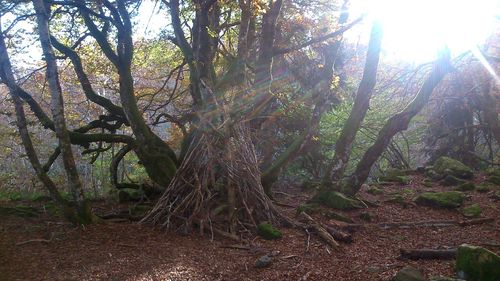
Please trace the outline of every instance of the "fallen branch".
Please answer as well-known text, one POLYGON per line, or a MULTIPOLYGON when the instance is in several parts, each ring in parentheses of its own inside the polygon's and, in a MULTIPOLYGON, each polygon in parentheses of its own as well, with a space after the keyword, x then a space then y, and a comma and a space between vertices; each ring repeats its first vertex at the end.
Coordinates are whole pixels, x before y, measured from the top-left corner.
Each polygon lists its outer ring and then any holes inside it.
POLYGON ((16 246, 20 246, 25 244, 38 242, 45 243, 49 243, 53 240, 51 239, 33 239, 29 240, 21 242, 15 244, 16 246))
POLYGON ((325 229, 331 234, 333 238, 339 241, 347 243, 352 243, 353 241, 352 235, 349 234, 344 232, 337 229, 332 226, 325 226, 325 229))
POLYGON ((453 249, 436 250, 434 249, 400 249, 401 257, 401 258, 413 260, 426 259, 439 259, 448 260, 453 259, 456 257, 457 249, 455 248, 453 249))
POLYGON ((336 248, 340 247, 340 245, 335 239, 321 224, 317 223, 314 219, 304 212, 303 211, 300 215, 307 221, 309 227, 315 230, 320 237, 324 240, 331 246, 334 248, 336 248))
POLYGON ((493 218, 480 218, 478 219, 474 219, 462 221, 456 220, 436 220, 413 222, 386 222, 375 224, 349 224, 341 225, 341 227, 346 229, 350 231, 353 230, 365 227, 369 227, 373 226, 378 227, 382 229, 401 228, 429 227, 440 227, 459 226, 463 227, 473 225, 488 223, 494 222, 496 220, 493 218))

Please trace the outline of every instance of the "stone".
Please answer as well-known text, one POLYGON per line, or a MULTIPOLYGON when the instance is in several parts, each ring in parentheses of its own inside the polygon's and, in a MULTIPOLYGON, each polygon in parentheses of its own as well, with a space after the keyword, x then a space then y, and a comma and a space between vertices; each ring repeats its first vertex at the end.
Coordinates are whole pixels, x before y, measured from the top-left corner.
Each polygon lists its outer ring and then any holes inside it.
POLYGON ((476 191, 481 193, 485 193, 491 190, 495 189, 495 185, 494 185, 491 183, 487 182, 483 182, 483 183, 478 184, 476 188, 476 191))
POLYGON ((500 276, 500 257, 494 253, 484 248, 464 244, 458 247, 455 268, 457 272, 457 276, 462 279, 473 281, 498 281, 500 276))
POLYGON ((500 176, 494 175, 492 175, 488 177, 487 181, 494 184, 498 186, 500 186, 500 176))
POLYGON ((444 176, 438 173, 434 170, 432 169, 430 169, 425 172, 425 176, 431 180, 436 181, 437 181, 443 178, 444 176))
POLYGON ((419 270, 415 268, 410 266, 406 266, 396 273, 396 274, 393 280, 396 281, 426 281, 426 279, 423 275, 419 270))
POLYGON ((421 194, 414 199, 414 202, 420 205, 433 207, 438 208, 455 208, 460 207, 464 200, 464 196, 461 192, 455 191, 449 191, 447 192, 425 192, 421 194))
POLYGON ((329 210, 325 212, 324 215, 326 218, 336 220, 345 222, 349 223, 353 223, 354 222, 351 218, 333 211, 329 210))
POLYGON ((349 210, 354 209, 361 208, 361 205, 359 201, 349 198, 343 194, 339 192, 335 191, 324 191, 320 192, 315 196, 314 201, 323 204, 328 207, 341 210, 349 210))
POLYGON ((473 178, 473 173, 472 169, 459 161, 452 158, 443 156, 443 157, 438 158, 435 162, 433 166, 435 171, 439 174, 446 175, 451 175, 463 179, 469 179, 473 178))
POLYGON ((454 176, 450 175, 446 175, 442 181, 440 183, 444 186, 454 186, 459 185, 465 183, 465 181, 454 176))
POLYGON ((272 261, 271 257, 267 256, 269 255, 265 255, 258 258, 255 263, 255 267, 258 268, 262 268, 269 267, 271 265, 272 261))
POLYGON ((260 223, 258 226, 258 234, 263 238, 267 240, 269 240, 278 239, 282 237, 282 232, 275 228, 270 224, 268 223, 260 223))
POLYGON ((468 183, 464 183, 457 186, 456 189, 458 191, 472 191, 476 189, 476 188, 475 184, 471 182, 466 182, 468 183))
POLYGON ((431 179, 427 178, 425 178, 422 182, 423 185, 427 187, 432 187, 433 185, 433 181, 431 179))
POLYGON ((479 217, 482 212, 482 209, 479 204, 474 204, 463 208, 462 212, 465 217, 475 218, 479 217))

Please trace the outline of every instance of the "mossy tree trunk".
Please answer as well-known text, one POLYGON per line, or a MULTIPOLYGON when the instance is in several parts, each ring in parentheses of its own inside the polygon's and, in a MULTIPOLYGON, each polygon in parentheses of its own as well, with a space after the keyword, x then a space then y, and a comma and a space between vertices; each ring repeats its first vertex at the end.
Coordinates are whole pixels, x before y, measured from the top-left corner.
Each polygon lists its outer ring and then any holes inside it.
POLYGON ((44 5, 43 0, 33 0, 33 5, 35 9, 39 36, 45 60, 47 64, 46 77, 49 86, 49 90, 51 97, 51 110, 55 129, 61 151, 64 167, 67 175, 69 187, 78 215, 81 220, 80 222, 85 224, 92 222, 92 214, 88 203, 83 194, 83 187, 76 166, 71 145, 70 137, 66 127, 66 123, 64 113, 64 103, 58 75, 57 64, 50 40, 50 34, 48 21, 50 9, 44 5))
POLYGON ((382 28, 380 22, 374 22, 372 27, 364 70, 362 79, 358 88, 352 109, 346 122, 343 128, 340 136, 335 145, 335 153, 333 158, 327 168, 324 179, 325 185, 331 185, 331 183, 339 180, 343 175, 345 171, 355 137, 367 112, 374 87, 375 87, 382 40, 382 28))

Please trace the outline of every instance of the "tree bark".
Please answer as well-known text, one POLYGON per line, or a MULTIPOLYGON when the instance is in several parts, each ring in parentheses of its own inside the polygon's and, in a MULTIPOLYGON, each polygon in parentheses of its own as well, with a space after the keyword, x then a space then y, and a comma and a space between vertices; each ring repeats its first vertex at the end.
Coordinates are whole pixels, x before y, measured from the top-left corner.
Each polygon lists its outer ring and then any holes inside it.
POLYGON ((380 131, 374 144, 367 150, 358 164, 354 173, 345 182, 341 184, 342 191, 349 195, 355 195, 359 190, 361 186, 366 180, 373 165, 391 142, 393 136, 399 132, 406 130, 412 118, 421 111, 428 101, 432 93, 440 82, 450 70, 450 63, 448 54, 444 54, 441 58, 437 60, 431 72, 423 84, 421 88, 413 100, 403 110, 387 120, 384 126, 380 131))
POLYGON ((375 86, 382 40, 382 29, 379 22, 374 22, 372 27, 363 76, 357 91, 354 103, 347 121, 344 126, 340 136, 335 145, 335 153, 333 158, 327 168, 325 175, 324 182, 328 185, 335 181, 338 181, 344 174, 355 137, 364 118, 368 109, 373 90, 375 86))
POLYGON ((61 151, 63 162, 68 180, 69 188, 77 210, 78 215, 81 220, 80 223, 86 224, 92 222, 92 215, 89 204, 84 197, 82 183, 79 177, 71 146, 70 137, 66 127, 66 123, 64 113, 64 103, 57 70, 57 64, 50 40, 50 34, 48 20, 48 14, 49 8, 45 6, 43 0, 33 0, 33 4, 36 12, 37 23, 40 42, 47 65, 46 78, 47 79, 51 96, 51 109, 55 129, 61 151))

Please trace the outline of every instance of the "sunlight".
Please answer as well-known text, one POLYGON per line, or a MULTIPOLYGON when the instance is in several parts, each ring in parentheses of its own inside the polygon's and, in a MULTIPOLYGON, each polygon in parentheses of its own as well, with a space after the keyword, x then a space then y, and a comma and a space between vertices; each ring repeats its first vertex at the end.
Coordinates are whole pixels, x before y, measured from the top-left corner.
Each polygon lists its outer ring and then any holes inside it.
POLYGON ((483 42, 492 32, 496 28, 497 22, 495 18, 499 7, 498 1, 492 0, 441 0, 437 1, 433 0, 359 0, 353 2, 352 10, 365 13, 383 23, 384 29, 384 50, 389 54, 401 59, 417 62, 429 61, 434 59, 439 50, 447 46, 455 56, 472 49, 483 42))

